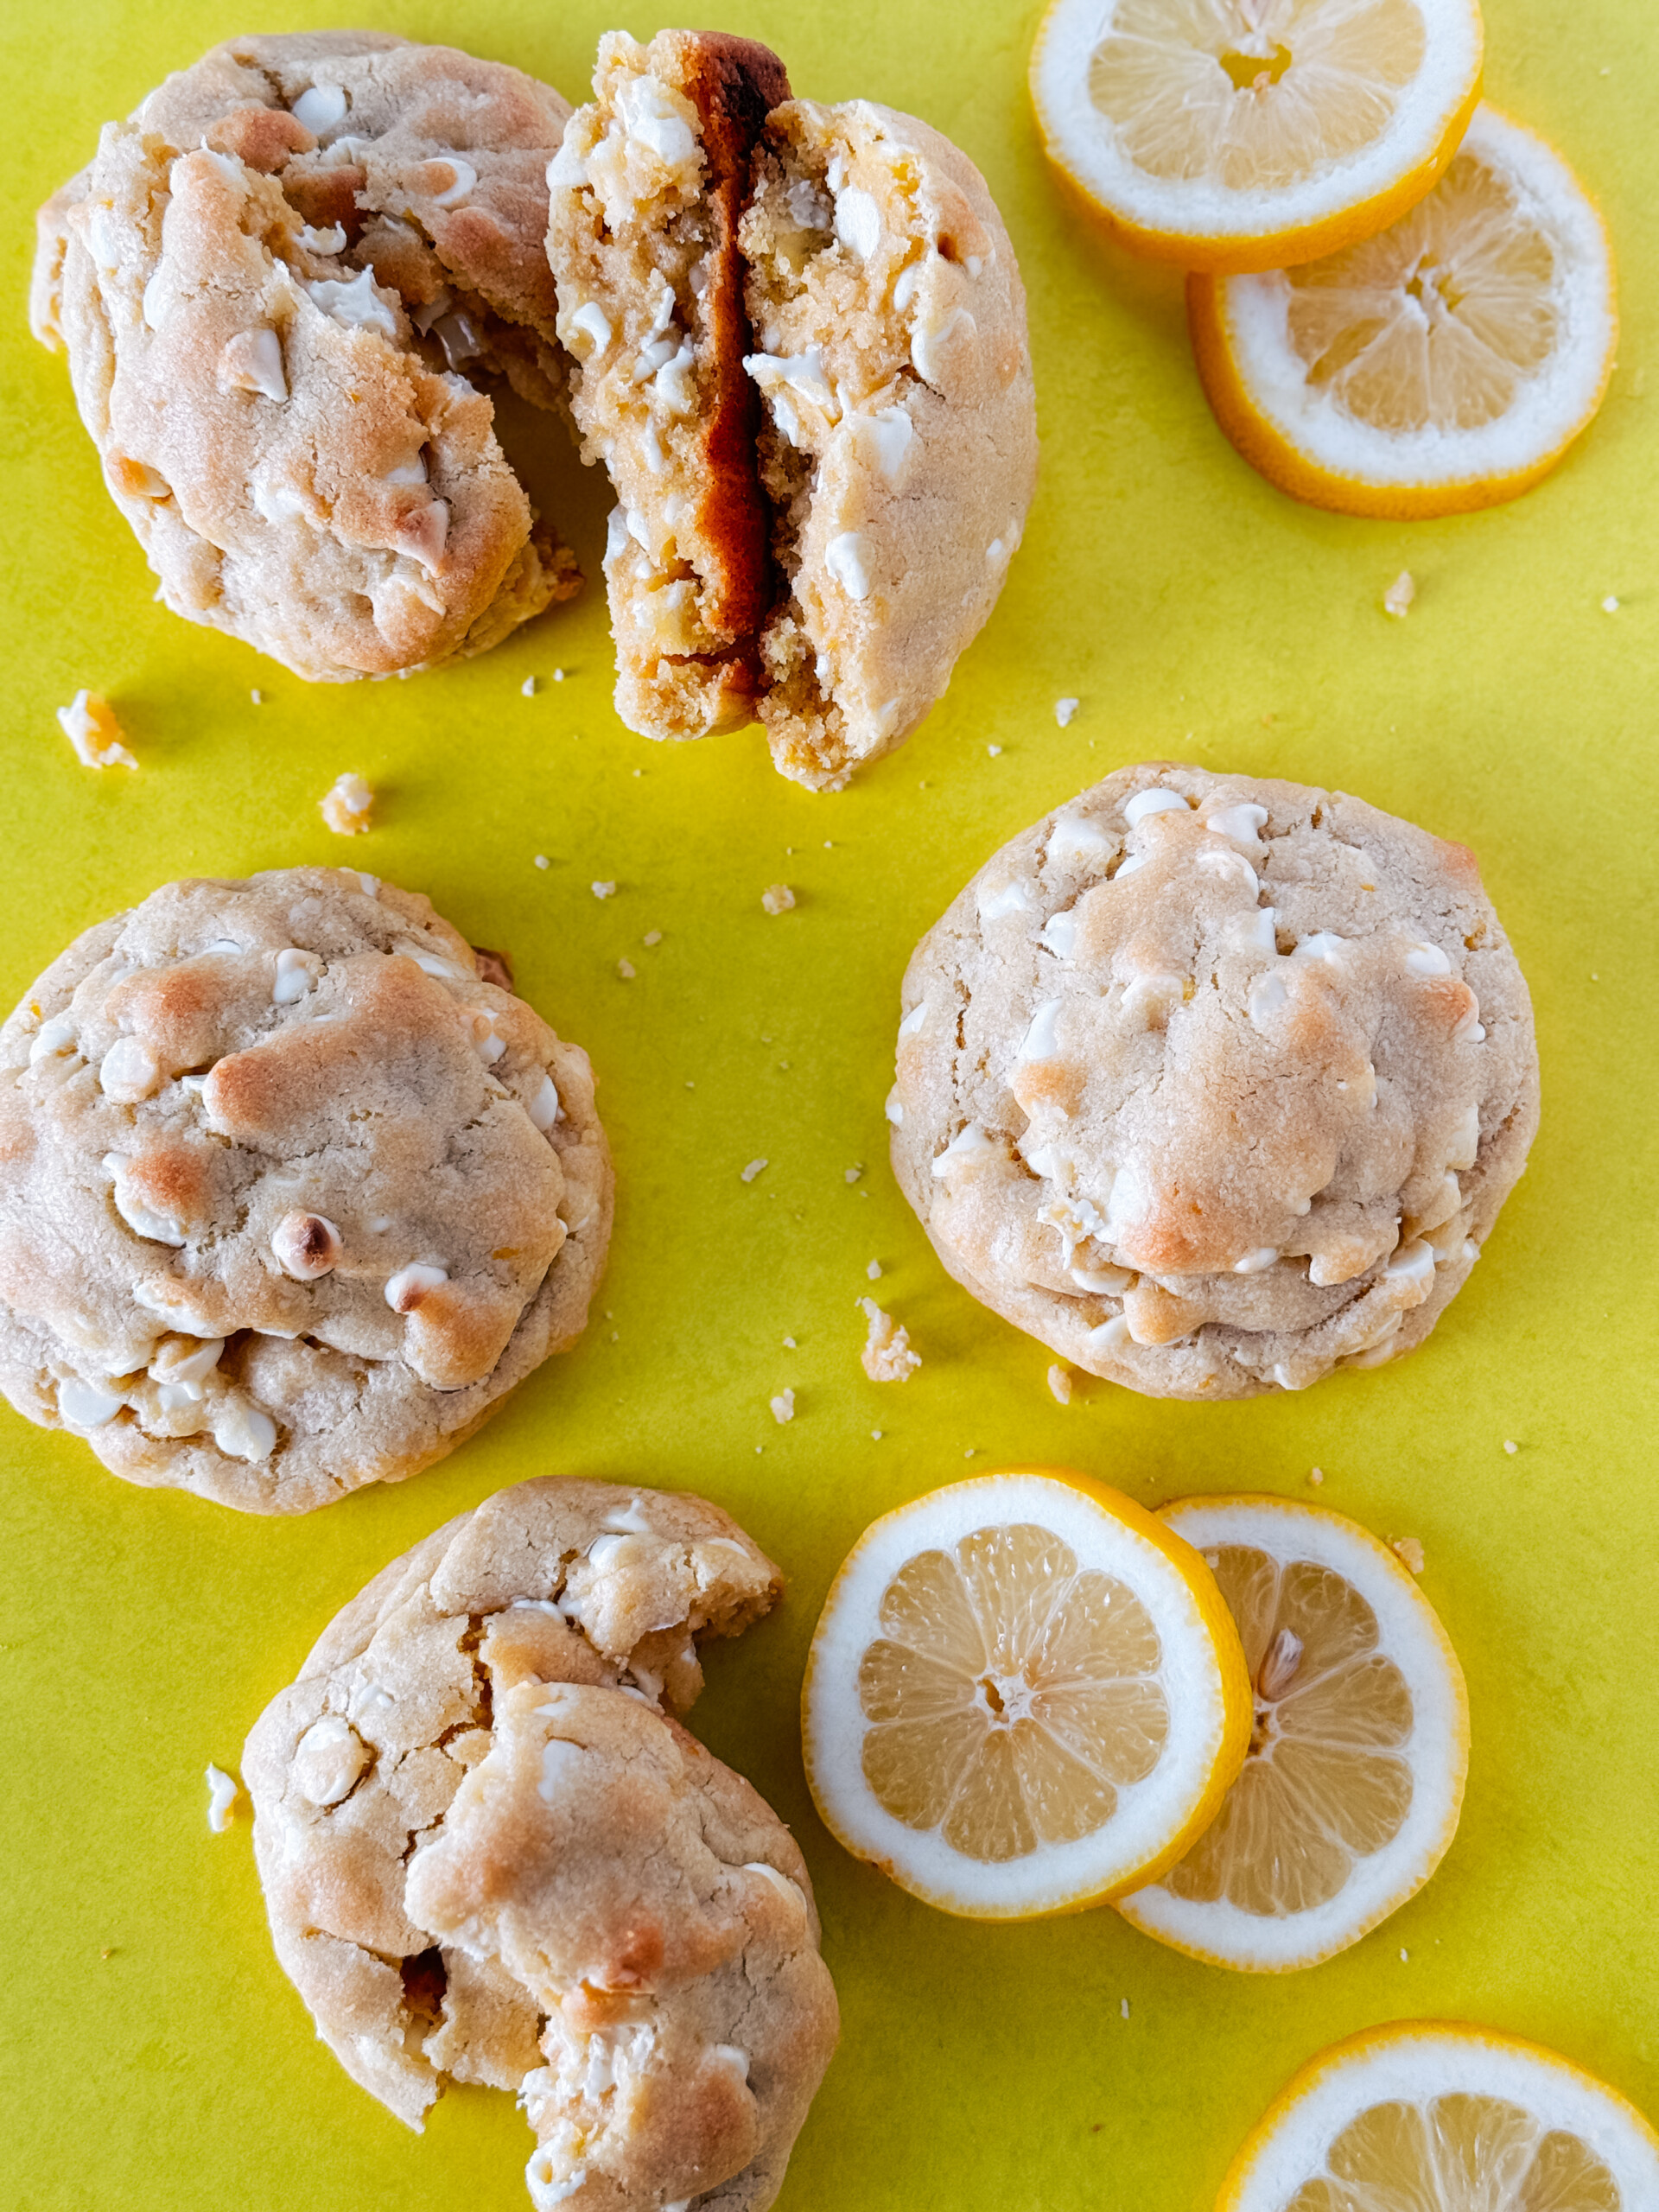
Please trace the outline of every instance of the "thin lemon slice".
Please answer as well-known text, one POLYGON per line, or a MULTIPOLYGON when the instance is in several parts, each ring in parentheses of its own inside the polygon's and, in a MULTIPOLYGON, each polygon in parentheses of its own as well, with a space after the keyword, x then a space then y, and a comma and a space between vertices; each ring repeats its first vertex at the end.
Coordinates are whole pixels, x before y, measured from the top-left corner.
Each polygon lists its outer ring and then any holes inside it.
POLYGON ((1430 195, 1379 236, 1310 264, 1259 276, 1188 279, 1189 322, 1202 382, 1222 428, 1241 454, 1280 488, 1315 505, 1356 514, 1408 518, 1465 512, 1515 497, 1551 469, 1597 412, 1611 375, 1618 328, 1611 256, 1599 216, 1566 164, 1537 137, 1483 105, 1449 170, 1430 195))
POLYGON ((1049 156, 1128 245, 1156 257, 1207 270, 1270 270, 1328 252, 1380 230, 1428 191, 1452 157, 1478 99, 1484 36, 1477 0, 1052 0, 1033 51, 1030 84, 1049 156))
POLYGON ((1210 1962, 1250 1971, 1281 1971, 1314 1964, 1350 1946, 1416 1892, 1438 1866, 1456 1832, 1468 1762, 1468 1706, 1461 1669, 1440 1621, 1399 1558, 1355 1522, 1310 1505, 1266 1497, 1182 1500, 1157 1516, 1198 1550, 1213 1572, 1239 1629, 1255 1696, 1250 1751, 1214 1823, 1158 1884, 1117 1900, 1118 1909, 1139 1929, 1210 1962))
POLYGON ((1222 2189, 1217 2212, 1648 2212, 1659 2204, 1659 2139, 1639 2113, 1611 2088, 1545 2048, 1462 2023, 1403 2022, 1374 2029, 1328 2049, 1294 2079, 1241 2149, 1222 2189))
POLYGON ((802 1699, 807 1777, 822 1818, 842 1843, 923 1900, 963 1916, 1015 1918, 1078 1910, 1152 1878, 1183 1853, 1213 1816, 1243 1757, 1250 1727, 1249 1684, 1236 1631, 1210 1570, 1183 1540, 1118 1492, 1070 1471, 1014 1469, 939 1490, 884 1517, 865 1532, 836 1578, 813 1638, 802 1699))

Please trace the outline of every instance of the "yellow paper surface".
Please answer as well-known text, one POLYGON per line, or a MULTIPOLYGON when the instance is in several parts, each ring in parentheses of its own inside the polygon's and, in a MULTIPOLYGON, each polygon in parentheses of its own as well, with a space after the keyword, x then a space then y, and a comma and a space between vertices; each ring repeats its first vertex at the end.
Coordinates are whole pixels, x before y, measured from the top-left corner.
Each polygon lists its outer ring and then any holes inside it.
MULTIPOLYGON (((998 612, 922 734, 843 796, 815 798, 773 776, 755 732, 668 749, 616 722, 601 583, 603 485, 548 448, 535 472, 594 579, 585 596, 476 664, 405 683, 317 688, 162 610, 73 412, 65 371, 22 327, 32 209, 162 73, 249 22, 220 6, 13 0, 3 34, 13 139, 3 181, 6 663, 1 710, 0 997, 9 1005, 76 931, 175 876, 344 860, 427 893, 474 941, 512 950, 523 993, 594 1058, 620 1179, 613 1257, 587 1338, 439 1468, 298 1522, 258 1521, 111 1478, 80 1445, 0 1409, 0 1672, 5 1698, 0 2203, 17 2210, 518 2206, 530 2136, 505 2095, 452 2092, 416 2139, 351 2084, 321 2044, 269 1949, 245 1822, 209 1836, 203 1767, 236 1764, 245 1731, 336 1609, 394 1554, 504 1484, 558 1471, 697 1489, 732 1509, 787 1571, 779 1616, 713 1659, 697 1726, 796 1826, 817 1882, 846 2027, 780 2201, 790 2212, 1194 2212, 1287 2074, 1329 2040, 1390 2016, 1468 2016, 1554 2044, 1659 2113, 1659 1714, 1654 1452, 1656 678, 1659 364, 1654 364, 1659 22, 1648 0, 1490 1, 1488 91, 1561 147, 1605 207, 1621 264, 1625 336, 1605 414, 1555 477, 1511 508, 1437 524, 1362 524, 1300 509, 1257 480, 1214 429, 1188 361, 1177 276, 1127 262, 1068 219, 1037 149, 1024 88, 1035 8, 976 0, 734 5, 726 24, 779 45, 802 92, 914 108, 972 153, 1003 206, 1029 288, 1044 450, 1040 494, 998 612), (1000 842, 1115 766, 1158 755, 1344 787, 1472 847, 1534 989, 1545 1079, 1543 1134, 1479 1268, 1427 1347, 1403 1364, 1257 1402, 1194 1408, 1090 1385, 1063 1411, 1044 1387, 1048 1352, 979 1309, 945 1278, 889 1177, 883 1120, 901 972, 912 944, 1000 842), (805 1645, 830 1574, 867 1521, 904 1497, 1014 1457, 1077 1463, 1143 1500, 1243 1487, 1318 1497, 1387 1536, 1412 1535, 1469 1677, 1475 1741, 1462 1833, 1433 1885, 1363 1945, 1312 1974, 1249 1980, 1189 1963, 1102 1912, 1043 1926, 977 1928, 932 1914, 841 1853, 814 1820, 801 1776, 796 1704, 805 1645), (136 776, 78 767, 52 715, 83 683, 111 696, 143 766, 136 776), (868 1384, 856 1363, 868 1262, 926 1363, 902 1388, 868 1384), (315 803, 343 768, 375 784, 380 827, 347 845, 323 830, 315 803), (1403 623, 1379 605, 1402 568, 1420 589, 1403 623), (772 918, 760 893, 783 880, 799 903, 772 918), (766 1400, 789 1385, 797 1418, 777 1427, 766 1400)), ((425 3, 360 19, 517 61, 581 99, 606 7, 425 3)), ((334 20, 307 3, 267 29, 334 20)))

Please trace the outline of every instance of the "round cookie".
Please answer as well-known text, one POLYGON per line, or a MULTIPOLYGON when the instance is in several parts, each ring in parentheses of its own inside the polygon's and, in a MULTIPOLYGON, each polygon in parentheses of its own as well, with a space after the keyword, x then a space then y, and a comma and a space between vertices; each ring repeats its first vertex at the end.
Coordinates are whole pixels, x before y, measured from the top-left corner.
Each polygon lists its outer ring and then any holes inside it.
POLYGON ((333 680, 405 671, 485 649, 581 582, 573 556, 535 516, 494 435, 493 404, 471 379, 498 375, 543 408, 563 404, 564 370, 545 255, 546 167, 570 111, 557 92, 508 67, 368 31, 238 38, 163 83, 127 123, 106 125, 94 162, 42 208, 32 302, 35 335, 67 351, 75 394, 113 495, 138 536, 173 611, 237 635, 308 678, 333 680))
POLYGON ((351 870, 308 868, 174 884, 85 934, 41 977, 0 1031, 0 1390, 29 1419, 84 1435, 106 1467, 137 1484, 179 1487, 251 1512, 304 1511, 374 1480, 400 1480, 453 1450, 540 1361, 577 1338, 608 1247, 613 1179, 588 1059, 508 991, 480 979, 471 948, 426 900, 351 870))
POLYGON ((894 1171, 946 1267, 975 1296, 1083 1369, 1147 1394, 1214 1399, 1304 1389, 1339 1365, 1378 1365, 1421 1343, 1462 1284, 1523 1166, 1538 1118, 1538 1070, 1529 991, 1469 852, 1345 795, 1163 763, 1122 769, 1001 849, 918 947, 906 975, 890 1121, 894 1171))
POLYGON ((770 2205, 837 2036, 837 2013, 805 1865, 787 1830, 754 1791, 677 1724, 702 1687, 698 1639, 738 1633, 770 1608, 782 1587, 777 1570, 727 1515, 696 1497, 547 1478, 518 1484, 447 1525, 382 1573, 336 1619, 250 1734, 243 1770, 255 1807, 254 1843, 277 1953, 328 2044, 353 2078, 414 2128, 448 2080, 517 2092, 538 2139, 526 2176, 535 2206, 601 2212, 681 2203, 748 2212, 770 2205))

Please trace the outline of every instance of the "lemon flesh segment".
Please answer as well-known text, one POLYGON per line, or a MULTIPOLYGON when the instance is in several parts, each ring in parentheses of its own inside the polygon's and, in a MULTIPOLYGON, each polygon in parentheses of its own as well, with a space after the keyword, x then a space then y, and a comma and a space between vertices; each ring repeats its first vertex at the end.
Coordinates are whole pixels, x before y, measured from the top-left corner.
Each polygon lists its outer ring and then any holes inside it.
POLYGON ((1484 39, 1477 0, 1053 0, 1033 49, 1031 87, 1050 155, 1132 245, 1201 268, 1258 269, 1286 264, 1379 228, 1427 190, 1452 154, 1477 96, 1484 39))
POLYGON ((1255 1695, 1249 1751, 1213 1823, 1159 1884, 1118 1900, 1119 1909, 1140 1929, 1208 1961, 1249 1971, 1281 1971, 1316 1962, 1350 1945, 1411 1897, 1438 1866, 1456 1830, 1467 1764, 1468 1707, 1460 1668, 1433 1611, 1395 1555, 1357 1525, 1326 1510, 1280 1498, 1185 1500, 1160 1516, 1200 1550, 1237 1624, 1255 1695))
POLYGON ((1617 329, 1611 260, 1599 218, 1564 163, 1536 137, 1483 106, 1448 171, 1428 195, 1380 235, 1309 264, 1265 275, 1193 280, 1189 296, 1201 376, 1224 427, 1242 452, 1281 487, 1320 504, 1357 512, 1446 512, 1510 496, 1545 474, 1594 416, 1611 372, 1617 329))
POLYGON ((808 1777, 821 1814, 840 1840, 926 1900, 971 1916, 1020 1916, 1093 1904, 1179 1855, 1210 1818, 1243 1755, 1250 1719, 1243 1659, 1224 1601, 1203 1561, 1136 1507, 1088 1480, 1018 1471, 938 1491, 874 1525, 843 1566, 815 1635, 803 1703, 808 1777))
POLYGON ((1369 2031, 1318 2057, 1292 2082, 1244 2145, 1221 2193, 1219 2212, 1632 2212, 1659 2202, 1659 2139, 1639 2113, 1615 2093, 1550 2050, 1491 2031, 1457 2024, 1408 2023, 1369 2031))

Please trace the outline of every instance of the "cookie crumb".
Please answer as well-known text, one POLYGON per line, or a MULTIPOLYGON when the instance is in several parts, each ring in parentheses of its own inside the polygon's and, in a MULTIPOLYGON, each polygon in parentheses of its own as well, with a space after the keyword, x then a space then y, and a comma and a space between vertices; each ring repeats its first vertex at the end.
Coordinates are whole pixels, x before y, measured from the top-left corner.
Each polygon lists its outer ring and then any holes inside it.
POLYGON ((1323 1486, 1325 1477, 1323 1470, 1316 1465, 1310 1471, 1308 1478, 1309 1484, 1315 1487, 1323 1486))
POLYGON ((1504 1440, 1503 1447, 1506 1454, 1513 1456, 1518 1453, 1520 1446, 1515 1440, 1504 1440))
POLYGON ((760 903, 766 912, 774 916, 795 907, 796 900, 793 891, 786 884, 778 883, 769 887, 762 893, 760 903))
POLYGON ((1382 603, 1384 610, 1390 616, 1402 620, 1406 617, 1416 597, 1416 586, 1410 572, 1403 571, 1384 594, 1382 603))
POLYGON ((1121 2002, 1121 2017, 1127 2021, 1130 2016, 1130 2006, 1128 1999, 1125 1998, 1121 2002))
POLYGON ((341 774, 319 804, 326 826, 335 834, 345 836, 368 832, 375 794, 362 777, 351 771, 341 774))
POLYGON ((880 1260, 872 1259, 866 1268, 867 1279, 873 1281, 880 1279, 883 1272, 880 1260))
POLYGON ((536 696, 537 687, 537 677, 532 674, 525 678, 520 688, 521 696, 528 699, 536 696))
POLYGON ((624 957, 617 962, 617 974, 621 980, 633 980, 636 976, 636 971, 632 964, 624 957))
POLYGON ((547 870, 551 865, 550 856, 539 853, 534 855, 533 863, 538 870, 547 870))
POLYGON ((99 769, 118 764, 136 771, 139 763, 122 742, 123 731, 106 698, 81 688, 68 706, 56 710, 57 718, 82 765, 99 769))
POLYGON ((1070 725, 1080 706, 1080 700, 1076 697, 1062 697, 1055 702, 1054 710, 1056 723, 1064 729, 1070 725))
POLYGON ((747 1184, 752 1183, 769 1165, 768 1160, 763 1157, 753 1159, 741 1170, 741 1179, 747 1184))
POLYGON ((660 930, 653 930, 645 933, 641 941, 647 947, 654 947, 662 942, 663 933, 660 930))
POLYGON ((856 1301, 868 1318, 868 1336, 860 1357, 867 1376, 876 1382, 903 1382, 922 1364, 920 1357, 911 1347, 906 1330, 867 1296, 856 1301))
POLYGON ((255 688, 251 690, 250 696, 251 703, 257 707, 264 704, 264 695, 261 690, 255 688))
POLYGON ((209 1793, 209 1802, 207 1817, 210 1830, 216 1834, 223 1833, 230 1827, 239 1793, 238 1784, 232 1777, 214 1764, 210 1764, 206 1770, 205 1778, 209 1793))
POLYGON ((1391 1548, 1414 1575, 1422 1575, 1426 1564, 1423 1546, 1420 1541, 1413 1537, 1403 1537, 1394 1541, 1391 1548))
POLYGON ((795 1412, 795 1395, 792 1389, 786 1389, 769 1400, 769 1408, 775 1421, 781 1426, 793 1420, 795 1412))
POLYGON ((604 900, 614 895, 618 886, 614 880, 593 880, 590 886, 591 892, 596 899, 604 900))
POLYGON ((1001 756, 1003 747, 998 744, 988 744, 987 750, 988 757, 995 759, 1001 756))
POLYGON ((1072 1402, 1073 1390, 1072 1379, 1070 1371, 1058 1363, 1050 1363, 1046 1372, 1046 1380, 1049 1389, 1058 1403, 1062 1406, 1068 1406, 1072 1402))
POLYGON ((792 1335, 785 1335, 782 1340, 783 1347, 792 1350, 797 1349, 797 1341, 792 1335))
POLYGON ((550 680, 555 683, 563 683, 566 677, 566 671, 562 667, 555 667, 550 673, 550 680))
POLYGON ((1620 602, 1617 596, 1610 594, 1602 601, 1601 605, 1603 612, 1611 614, 1619 611, 1620 602))
POLYGON ((884 1432, 878 1428, 872 1430, 871 1434, 872 1440, 883 1440, 884 1432))
POLYGON ((863 1173, 862 1164, 861 1163, 844 1170, 844 1180, 849 1185, 858 1182, 863 1173))

